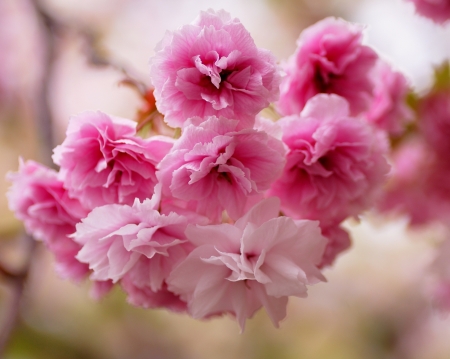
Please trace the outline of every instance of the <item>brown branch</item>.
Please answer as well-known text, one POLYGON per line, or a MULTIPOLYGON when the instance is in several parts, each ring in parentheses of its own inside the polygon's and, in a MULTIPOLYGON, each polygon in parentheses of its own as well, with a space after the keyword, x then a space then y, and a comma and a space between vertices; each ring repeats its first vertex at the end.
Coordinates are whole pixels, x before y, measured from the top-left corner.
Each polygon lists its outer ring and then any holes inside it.
POLYGON ((35 118, 40 139, 43 162, 49 166, 55 167, 51 160, 52 151, 55 146, 55 140, 54 136, 52 115, 50 107, 50 79, 56 56, 56 43, 55 32, 57 26, 52 17, 47 14, 41 6, 39 1, 30 1, 35 9, 36 15, 41 24, 45 57, 42 67, 41 82, 40 90, 37 95, 35 103, 35 118))
MULTIPOLYGON (((73 32, 84 40, 84 50, 87 60, 91 65, 110 67, 122 73, 125 77, 125 82, 131 82, 143 97, 148 91, 148 86, 136 76, 131 75, 132 71, 119 63, 111 60, 98 46, 98 37, 93 32, 72 25, 68 25, 60 21, 45 9, 40 0, 29 0, 41 25, 44 52, 45 56, 41 70, 40 88, 34 101, 34 118, 39 136, 42 161, 50 167, 55 167, 50 158, 55 144, 55 139, 53 131, 53 121, 50 104, 50 79, 53 73, 54 63, 57 56, 60 37, 73 32)), ((18 320, 25 287, 35 250, 35 240, 30 236, 26 235, 27 247, 26 261, 22 269, 16 272, 0 263, 0 275, 11 288, 11 295, 9 303, 5 303, 6 317, 3 323, 0 323, 0 358, 4 351, 18 320)))
POLYGON ((6 317, 0 328, 0 358, 5 350, 11 334, 15 327, 18 320, 21 305, 23 298, 23 293, 35 250, 36 245, 35 241, 31 236, 25 235, 24 237, 26 241, 27 251, 25 262, 21 270, 16 273, 8 269, 6 269, 4 265, 0 265, 0 274, 7 279, 7 283, 11 286, 11 295, 10 302, 5 307, 7 308, 6 317))
MULTIPOLYGON (((41 85, 34 102, 34 117, 39 136, 42 161, 53 168, 51 157, 54 146, 53 121, 50 106, 50 83, 49 79, 51 75, 56 55, 55 23, 52 19, 42 8, 39 1, 29 1, 34 7, 37 19, 40 21, 41 25, 45 58, 42 65, 41 72, 41 85)), ((35 241, 31 236, 25 235, 27 250, 25 263, 20 271, 14 272, 0 263, 0 274, 11 287, 11 296, 10 301, 6 306, 6 318, 0 327, 0 357, 2 356, 11 334, 14 329, 18 319, 25 286, 33 257, 35 246, 35 241)))
POLYGON ((74 34, 83 40, 83 51, 87 61, 90 65, 98 67, 109 67, 123 74, 125 78, 122 82, 131 81, 143 97, 148 92, 148 85, 136 74, 134 70, 115 60, 113 60, 106 50, 101 46, 100 42, 101 38, 96 32, 90 29, 72 24, 68 24, 61 21, 41 6, 39 4, 39 0, 34 0, 35 7, 37 12, 41 18, 47 30, 48 35, 52 35, 54 42, 49 44, 54 46, 55 41, 58 36, 64 37, 65 35, 76 33, 74 34))

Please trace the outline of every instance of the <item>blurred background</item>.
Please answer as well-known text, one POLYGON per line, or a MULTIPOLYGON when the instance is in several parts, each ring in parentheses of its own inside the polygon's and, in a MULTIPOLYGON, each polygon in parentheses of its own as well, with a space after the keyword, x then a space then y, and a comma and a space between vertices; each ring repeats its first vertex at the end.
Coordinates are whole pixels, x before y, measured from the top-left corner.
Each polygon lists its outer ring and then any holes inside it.
POLYGON ((450 57, 450 25, 442 27, 415 15, 411 4, 401 0, 92 0, 0 0, 0 261, 13 271, 29 266, 25 287, 9 278, 6 272, 0 275, 0 328, 12 328, 3 357, 10 359, 46 358, 177 359, 268 358, 373 359, 446 359, 450 357, 450 317, 434 310, 430 303, 428 289, 432 279, 426 274, 434 255, 434 248, 445 232, 437 226, 413 231, 407 229, 407 219, 388 220, 368 213, 359 223, 350 222, 346 224, 352 235, 353 247, 339 258, 334 266, 324 271, 329 282, 310 287, 308 299, 291 298, 287 317, 278 329, 274 328, 265 312, 261 311, 247 323, 245 334, 240 334, 237 322, 227 317, 199 321, 161 310, 144 310, 127 305, 124 296, 118 288, 98 303, 90 298, 88 283, 75 284, 58 278, 53 269, 53 258, 39 243, 30 258, 30 250, 21 225, 8 209, 5 194, 9 184, 4 178, 7 172, 18 170, 18 156, 50 164, 50 149, 62 141, 70 116, 86 110, 100 110, 116 116, 133 118, 143 103, 137 92, 120 83, 125 73, 149 85, 148 61, 166 30, 173 30, 193 20, 201 10, 223 8, 239 19, 250 32, 258 46, 271 50, 282 63, 295 51, 296 41, 302 29, 327 16, 338 16, 350 21, 366 24, 366 42, 405 74, 418 93, 430 84, 433 67, 450 57))

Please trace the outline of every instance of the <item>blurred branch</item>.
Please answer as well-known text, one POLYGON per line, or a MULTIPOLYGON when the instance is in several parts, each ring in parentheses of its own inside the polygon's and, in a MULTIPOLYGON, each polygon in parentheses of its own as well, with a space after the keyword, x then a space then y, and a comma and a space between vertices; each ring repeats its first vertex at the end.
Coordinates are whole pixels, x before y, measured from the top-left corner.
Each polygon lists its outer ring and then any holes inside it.
POLYGON ((55 33, 56 23, 42 8, 39 1, 35 0, 30 2, 35 8, 35 10, 38 18, 42 24, 42 29, 43 43, 45 47, 44 54, 45 58, 43 63, 42 70, 40 91, 38 92, 35 105, 36 109, 35 117, 40 137, 43 162, 52 168, 54 166, 51 160, 52 151, 55 146, 54 139, 52 114, 50 107, 50 78, 52 74, 52 70, 56 56, 56 44, 55 33))
POLYGON ((100 67, 109 67, 123 74, 125 78, 119 84, 132 84, 138 91, 143 98, 148 93, 148 86, 141 80, 138 77, 131 69, 120 63, 112 59, 99 45, 98 37, 91 31, 84 29, 77 29, 77 33, 84 41, 84 53, 89 64, 100 67))
POLYGON ((16 325, 19 315, 19 313, 26 281, 32 261, 36 245, 35 240, 27 234, 24 237, 26 241, 27 253, 24 265, 21 270, 15 272, 5 267, 4 263, 0 263, 0 275, 4 277, 6 281, 11 287, 11 296, 9 304, 6 306, 6 317, 0 328, 0 357, 1 357, 6 348, 10 336, 16 325))
MULTIPOLYGON (((50 167, 54 166, 51 160, 52 151, 54 147, 53 121, 50 106, 50 78, 56 56, 55 22, 42 8, 39 1, 29 1, 34 7, 38 19, 42 25, 42 33, 45 59, 44 57, 42 68, 40 88, 36 95, 34 106, 34 118, 36 122, 38 134, 40 138, 41 160, 50 167)), ((6 317, 0 328, 0 356, 4 351, 11 334, 15 327, 18 319, 24 290, 32 260, 36 243, 31 236, 25 234, 26 246, 26 258, 23 267, 20 271, 15 272, 6 267, 4 263, 0 263, 0 274, 11 287, 11 295, 10 302, 6 307, 6 317)))
MULTIPOLYGON (((99 37, 89 30, 76 26, 64 23, 48 12, 39 0, 30 0, 38 19, 42 26, 42 43, 44 55, 39 91, 36 96, 34 106, 34 117, 40 141, 41 155, 41 160, 50 167, 55 167, 50 158, 55 144, 55 139, 53 129, 53 121, 50 103, 50 80, 59 49, 60 37, 68 34, 74 33, 84 41, 84 50, 88 63, 94 66, 110 67, 125 75, 124 83, 132 83, 134 87, 143 97, 147 95, 148 86, 135 75, 133 75, 131 70, 111 59, 99 46, 99 37)), ((5 306, 6 317, 4 322, 0 326, 0 358, 4 351, 11 334, 15 327, 19 316, 21 303, 34 252, 35 242, 32 237, 25 235, 27 243, 27 250, 25 263, 21 271, 15 272, 0 263, 0 275, 11 287, 11 295, 10 302, 5 306)))
MULTIPOLYGON (((100 44, 100 36, 94 31, 75 24, 70 24, 64 23, 41 6, 39 0, 34 0, 34 4, 37 12, 41 18, 46 28, 46 37, 53 41, 48 41, 49 46, 48 53, 54 56, 56 40, 58 36, 64 36, 70 33, 75 33, 83 42, 83 51, 87 61, 90 65, 100 67, 109 67, 123 74, 125 78, 123 81, 131 81, 137 88, 143 97, 147 92, 148 86, 132 69, 113 59, 100 44)), ((46 62, 51 64, 51 61, 46 62)))

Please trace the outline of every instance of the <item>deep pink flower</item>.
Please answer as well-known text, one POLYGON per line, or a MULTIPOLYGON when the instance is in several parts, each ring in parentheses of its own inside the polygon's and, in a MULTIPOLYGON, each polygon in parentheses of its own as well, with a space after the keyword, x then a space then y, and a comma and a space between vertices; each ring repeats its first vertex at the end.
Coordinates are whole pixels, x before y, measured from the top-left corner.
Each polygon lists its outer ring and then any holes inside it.
POLYGON ((67 132, 67 136, 63 143, 55 148, 53 158, 54 162, 60 166, 60 176, 71 197, 78 198, 83 205, 91 209, 106 204, 114 203, 133 204, 135 197, 143 200, 151 196, 157 181, 155 174, 155 167, 170 149, 173 143, 172 139, 162 136, 155 136, 148 139, 142 139, 136 136, 135 129, 136 123, 130 120, 113 117, 101 112, 86 112, 71 118, 67 132))
POLYGON ((168 281, 168 288, 187 301, 190 314, 195 318, 204 318, 223 313, 230 313, 236 316, 243 331, 245 322, 256 311, 264 305, 274 325, 278 326, 279 321, 285 317, 288 296, 306 297, 307 293, 306 285, 314 284, 325 279, 316 266, 321 260, 326 241, 322 236, 317 222, 306 220, 294 220, 288 217, 279 217, 279 199, 269 198, 259 203, 233 225, 225 224, 202 226, 189 225, 185 234, 196 247, 182 263, 172 271, 168 281))
POLYGON ((370 48, 362 44, 362 26, 350 23, 343 20, 329 17, 304 30, 300 36, 297 43, 298 47, 296 51, 289 59, 285 67, 286 75, 283 79, 280 89, 280 99, 278 103, 279 111, 284 115, 298 115, 310 98, 320 93, 336 94, 346 98, 349 103, 351 114, 355 115, 368 109, 373 97, 373 84, 369 75, 378 58, 375 52, 370 48))
POLYGON ((232 19, 228 13, 222 10, 216 12, 209 10, 202 13, 191 25, 186 25, 172 33, 167 33, 158 46, 155 57, 151 61, 151 73, 158 110, 163 113, 168 124, 173 127, 183 127, 184 122, 190 117, 222 116, 240 120, 239 128, 252 127, 256 114, 278 98, 280 77, 275 58, 269 51, 257 48, 249 33, 238 19, 232 19))
POLYGON ((9 174, 8 179, 13 183, 8 193, 9 207, 24 224, 26 231, 36 239, 43 241, 48 249, 55 255, 55 260, 58 273, 65 278, 70 278, 77 281, 85 277, 88 272, 88 267, 74 258, 81 246, 68 237, 75 231, 75 224, 88 214, 76 199, 69 198, 67 191, 63 188, 63 184, 57 177, 57 173, 50 169, 33 161, 21 162, 18 172, 9 174))
POLYGON ((106 280, 108 281, 93 281, 93 283, 90 292, 91 297, 96 300, 100 300, 101 299, 111 291, 114 285, 114 283, 110 280, 106 280))
POLYGON ((322 225, 327 226, 331 223, 338 223, 348 216, 358 215, 361 211, 371 206, 386 177, 389 167, 384 156, 387 148, 384 137, 377 133, 366 123, 356 118, 350 117, 347 101, 340 96, 320 94, 310 100, 300 115, 283 118, 279 122, 283 129, 283 141, 288 147, 287 162, 282 175, 272 186, 268 193, 281 198, 281 207, 285 214, 298 218, 319 219, 322 225))
POLYGON ((412 226, 421 225, 436 221, 446 224, 450 222, 450 164, 446 157, 439 157, 420 137, 406 142, 393 153, 393 173, 386 187, 381 200, 377 205, 380 211, 397 215, 407 215, 412 226))
POLYGON ((450 151, 450 89, 437 91, 432 91, 419 102, 418 111, 419 123, 420 129, 424 136, 430 148, 445 160, 447 159, 450 151))
POLYGON ((450 19, 450 0, 406 0, 413 3, 418 14, 428 18, 439 24, 443 24, 450 19))
POLYGON ((331 225, 322 229, 322 234, 327 240, 327 244, 323 255, 322 260, 318 266, 320 268, 331 266, 334 262, 337 256, 347 249, 351 246, 351 240, 348 232, 344 229, 338 225, 331 225))
POLYGON ((413 112, 406 102, 406 97, 409 89, 407 80, 402 73, 393 71, 389 64, 380 60, 373 73, 375 86, 374 93, 374 99, 369 110, 364 116, 370 123, 394 136, 399 136, 405 131, 405 125, 413 120, 413 112))
POLYGON ((284 155, 285 151, 282 142, 264 132, 251 129, 236 130, 238 122, 213 116, 201 123, 201 118, 193 118, 173 147, 171 151, 160 163, 158 175, 163 187, 163 194, 187 201, 197 201, 197 211, 215 220, 221 217, 221 213, 225 209, 231 218, 236 219, 243 215, 248 207, 249 201, 253 201, 255 196, 259 199, 262 194, 281 173, 284 163, 284 155))
POLYGON ((77 256, 81 262, 89 264, 89 268, 93 271, 90 279, 99 280, 111 280, 115 283, 124 280, 124 288, 131 295, 128 301, 146 307, 166 306, 160 298, 165 298, 169 300, 167 307, 173 307, 173 296, 166 294, 165 283, 166 279, 174 266, 186 257, 191 247, 183 233, 188 223, 186 218, 173 212, 168 215, 162 215, 157 211, 158 201, 155 196, 150 200, 146 200, 141 204, 137 198, 133 206, 113 204, 95 208, 81 223, 77 224, 74 239, 83 246, 77 256), (146 294, 146 301, 137 297, 146 294))

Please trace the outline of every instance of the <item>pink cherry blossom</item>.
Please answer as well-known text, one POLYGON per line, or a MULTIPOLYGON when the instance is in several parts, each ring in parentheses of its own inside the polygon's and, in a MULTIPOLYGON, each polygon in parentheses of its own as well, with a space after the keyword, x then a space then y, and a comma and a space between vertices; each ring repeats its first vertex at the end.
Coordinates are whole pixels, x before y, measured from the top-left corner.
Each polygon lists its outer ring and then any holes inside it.
POLYGON ((373 74, 375 86, 374 91, 374 99, 370 108, 365 117, 370 123, 394 136, 399 136, 405 131, 405 125, 413 120, 413 112, 406 102, 406 97, 409 89, 407 80, 402 73, 394 71, 386 62, 380 60, 373 74))
POLYGON ((161 136, 155 136, 145 140, 135 136, 136 123, 130 120, 112 117, 100 112, 85 112, 77 116, 71 118, 67 132, 67 137, 61 145, 55 148, 53 159, 55 163, 61 166, 60 175, 64 182, 64 186, 68 189, 70 196, 78 198, 83 205, 91 209, 106 204, 114 203, 133 204, 135 197, 143 200, 152 196, 156 182, 155 167, 170 149, 173 143, 172 139, 161 136))
POLYGON ((322 229, 322 235, 326 238, 328 242, 323 255, 321 263, 317 266, 320 268, 331 266, 334 262, 337 256, 344 251, 348 249, 351 245, 351 240, 348 232, 344 229, 338 225, 331 225, 322 229))
MULTIPOLYGON (((151 287, 144 283, 141 285, 128 275, 125 275, 121 282, 122 289, 127 293, 127 300, 130 304, 147 309, 152 308, 158 308, 163 307, 174 312, 185 312, 187 309, 187 304, 176 295, 167 289, 166 283, 164 282, 161 288, 156 292, 151 289, 151 287)), ((135 271, 133 272, 137 273, 139 272, 135 271)))
POLYGON ((70 278, 77 281, 84 278, 88 272, 88 267, 74 258, 81 246, 68 237, 75 231, 75 224, 88 213, 80 204, 78 200, 70 198, 67 192, 63 187, 63 183, 58 179, 55 171, 33 161, 21 162, 18 172, 9 174, 8 179, 13 183, 8 193, 9 207, 24 224, 26 231, 36 239, 43 241, 48 249, 54 254, 58 273, 65 278, 70 278))
POLYGON ((320 93, 336 94, 346 98, 349 103, 351 114, 355 115, 368 109, 373 97, 373 84, 369 75, 377 60, 377 54, 370 48, 362 44, 362 25, 349 23, 341 19, 329 17, 304 30, 300 36, 297 43, 298 47, 296 51, 289 59, 285 67, 286 75, 283 79, 280 89, 280 99, 278 103, 278 109, 284 115, 298 115, 310 98, 320 93))
POLYGON ((413 3, 418 14, 428 18, 434 21, 435 23, 442 24, 446 22, 450 19, 450 0, 406 0, 413 3))
POLYGON ((234 219, 239 218, 249 208, 261 198, 262 194, 281 173, 284 163, 284 155, 285 151, 282 142, 264 132, 251 129, 236 131, 237 121, 211 116, 204 122, 199 118, 190 119, 191 124, 186 127, 182 135, 177 141, 171 151, 160 163, 158 175, 163 187, 163 193, 167 196, 171 196, 186 201, 196 201, 197 212, 206 215, 213 220, 220 218, 223 210, 227 210, 229 216, 234 219))
POLYGON ((108 281, 93 281, 93 284, 90 291, 90 294, 93 299, 98 300, 102 299, 105 296, 111 291, 114 285, 114 283, 110 280, 106 280, 108 281))
POLYGON ((334 223, 338 223, 348 216, 354 216, 371 206, 386 177, 389 167, 384 157, 387 147, 384 137, 377 133, 366 123, 350 116, 347 101, 336 95, 319 94, 310 100, 300 115, 283 118, 279 122, 283 129, 283 141, 289 148, 286 158, 287 162, 282 175, 272 186, 268 193, 281 198, 281 207, 284 213, 295 218, 319 219, 324 226, 334 223))
POLYGON ((173 127, 183 127, 184 122, 190 117, 222 116, 240 120, 239 128, 252 127, 256 114, 278 98, 280 77, 274 56, 267 50, 257 48, 251 36, 238 19, 232 19, 229 13, 222 10, 218 11, 209 10, 202 13, 191 25, 186 25, 172 33, 167 33, 157 48, 156 56, 151 60, 151 74, 158 110, 163 113, 168 124, 173 127))
POLYGON ((278 217, 279 209, 279 200, 273 197, 260 202, 242 217, 233 225, 227 223, 215 225, 201 226, 188 225, 186 236, 196 247, 180 265, 173 270, 168 281, 168 288, 188 302, 189 313, 195 318, 204 318, 223 313, 230 313, 236 316, 242 330, 246 322, 260 307, 265 307, 274 325, 278 326, 279 321, 285 317, 288 296, 307 297, 307 286, 325 280, 316 266, 321 260, 327 240, 322 236, 317 222, 306 220, 294 220, 288 217, 278 217))
POLYGON ((164 297, 168 300, 167 307, 174 307, 174 296, 169 294, 165 288, 165 281, 174 266, 186 257, 191 248, 184 234, 187 223, 186 218, 173 212, 168 215, 162 215, 156 209, 159 203, 155 196, 151 200, 147 200, 141 203, 137 198, 133 206, 115 204, 107 205, 95 208, 81 223, 77 224, 74 239, 83 246, 76 258, 88 265, 93 272, 90 279, 106 281, 111 280, 115 283, 123 280, 123 286, 130 295, 129 301, 138 305, 149 307, 165 306, 164 297))
POLYGON ((412 226, 423 225, 435 221, 439 221, 445 224, 450 222, 450 169, 450 163, 443 157, 438 156, 421 138, 414 138, 402 144, 394 153, 392 157, 393 163, 393 174, 387 185, 382 197, 377 207, 380 211, 396 215, 407 215, 412 226))
POLYGON ((419 123, 420 129, 424 136, 430 148, 431 148, 440 156, 445 159, 447 158, 450 150, 450 89, 445 90, 432 91, 419 102, 418 111, 419 123))

